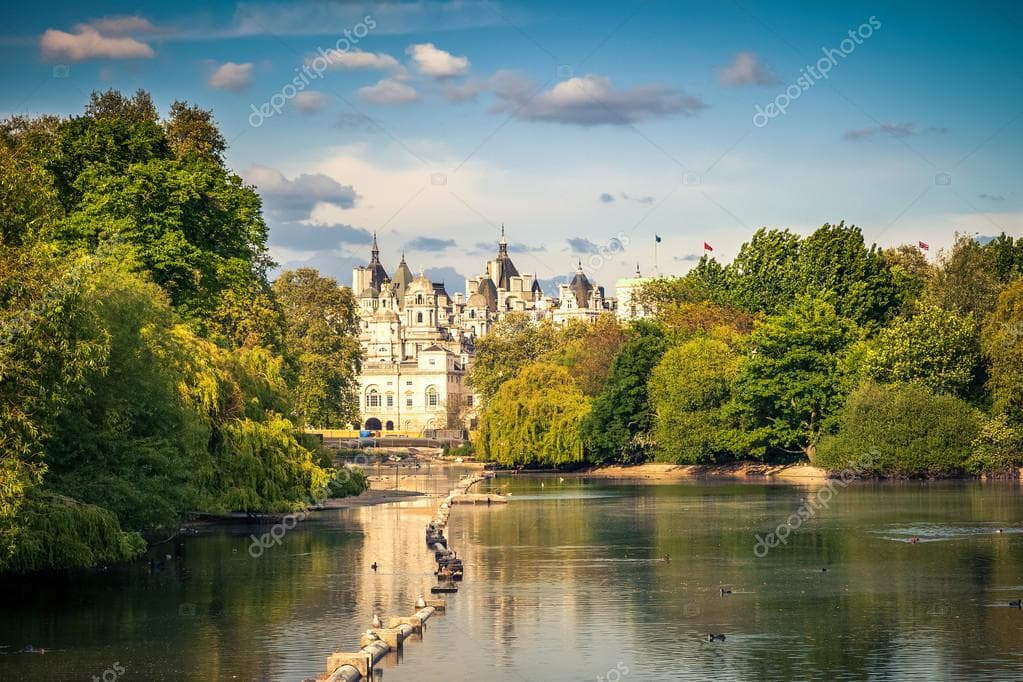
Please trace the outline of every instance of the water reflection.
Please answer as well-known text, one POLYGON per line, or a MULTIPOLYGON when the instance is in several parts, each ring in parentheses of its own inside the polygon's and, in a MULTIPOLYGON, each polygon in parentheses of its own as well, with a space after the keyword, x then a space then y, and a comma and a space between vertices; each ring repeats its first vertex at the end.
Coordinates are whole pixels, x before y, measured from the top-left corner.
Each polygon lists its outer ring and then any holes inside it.
MULTIPOLYGON (((771 532, 799 507, 808 490, 794 486, 711 484, 633 486, 594 481, 500 478, 493 485, 513 494, 510 504, 456 508, 448 534, 466 565, 466 579, 445 615, 432 621, 422 641, 408 642, 403 663, 390 662, 384 679, 398 682, 461 679, 499 680, 862 679, 1023 680, 1023 612, 1007 604, 1023 595, 1023 517, 1017 485, 909 484, 902 486, 850 486, 759 559, 754 554, 754 534, 771 532), (710 632, 727 634, 724 642, 707 640, 710 632)), ((437 499, 424 498, 400 504, 332 512, 306 521, 256 560, 247 554, 252 528, 221 529, 168 544, 162 562, 82 576, 7 582, 0 620, 0 679, 90 679, 119 661, 133 680, 298 680, 318 673, 331 650, 352 650, 374 612, 408 615, 417 594, 432 584, 432 555, 423 547, 422 532, 437 499), (49 649, 46 654, 13 653, 28 644, 49 649)), ((441 493, 458 473, 434 486, 441 493)))

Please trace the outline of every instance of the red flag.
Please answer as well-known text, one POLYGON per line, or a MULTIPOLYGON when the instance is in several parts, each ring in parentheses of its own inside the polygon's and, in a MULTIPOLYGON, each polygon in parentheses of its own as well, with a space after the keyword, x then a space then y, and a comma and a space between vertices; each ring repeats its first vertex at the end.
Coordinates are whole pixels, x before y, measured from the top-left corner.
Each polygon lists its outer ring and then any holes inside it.
POLYGON ((918 244, 919 248, 925 251, 929 251, 929 244, 926 243, 922 241, 918 241, 918 244))
POLYGON ((703 247, 705 251, 713 251, 713 247, 708 244, 705 241, 703 247))

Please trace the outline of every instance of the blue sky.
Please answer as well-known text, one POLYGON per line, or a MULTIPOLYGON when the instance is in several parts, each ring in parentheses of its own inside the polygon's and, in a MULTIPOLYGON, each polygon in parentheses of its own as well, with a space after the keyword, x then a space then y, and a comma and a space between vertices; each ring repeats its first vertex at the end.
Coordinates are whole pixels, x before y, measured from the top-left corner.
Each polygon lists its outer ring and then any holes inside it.
POLYGON ((881 245, 927 241, 932 257, 959 232, 1023 234, 1020 187, 1023 152, 1023 59, 1018 48, 1023 12, 1017 3, 772 3, 769 9, 746 2, 519 3, 515 2, 140 2, 130 2, 41 4, 3 8, 0 113, 79 113, 93 89, 149 90, 163 112, 177 98, 212 109, 230 145, 228 163, 263 192, 275 258, 285 266, 313 265, 349 283, 351 265, 366 261, 370 234, 377 231, 385 265, 392 271, 403 249, 412 268, 426 267, 448 280, 480 272, 505 223, 518 267, 545 279, 571 272, 580 258, 591 277, 608 286, 640 265, 646 275, 654 271, 654 234, 661 235, 656 264, 659 273, 685 273, 707 241, 724 261, 761 225, 809 232, 824 222, 851 221, 881 245))

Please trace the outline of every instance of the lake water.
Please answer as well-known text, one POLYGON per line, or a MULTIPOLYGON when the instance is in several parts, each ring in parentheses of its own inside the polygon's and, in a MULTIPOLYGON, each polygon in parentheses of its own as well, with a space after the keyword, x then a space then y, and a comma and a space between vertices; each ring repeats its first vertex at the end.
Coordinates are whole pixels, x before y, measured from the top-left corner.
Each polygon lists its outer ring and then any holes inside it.
MULTIPOLYGON (((490 485, 513 494, 509 505, 455 507, 447 534, 467 566, 460 593, 449 596, 447 613, 430 621, 423 640, 406 641, 402 660, 387 658, 382 679, 392 682, 471 680, 892 680, 1023 680, 1023 611, 1007 604, 1023 596, 1023 500, 1017 483, 916 483, 835 487, 827 502, 812 486, 696 483, 643 486, 553 477, 500 477, 490 485), (775 548, 755 544, 788 520, 795 529, 775 548), (709 632, 726 634, 725 641, 706 641, 709 632)), ((161 547, 173 557, 152 568, 144 565, 45 580, 6 580, 0 617, 0 680, 299 680, 320 673, 331 650, 354 651, 373 614, 409 615, 417 595, 432 585, 434 562, 422 539, 437 498, 423 498, 404 503, 321 513, 301 523, 255 559, 250 554, 252 527, 215 528, 161 547), (29 644, 47 653, 17 653, 29 644)), ((404 479, 400 484, 440 493, 460 472, 445 470, 446 480, 404 479)))

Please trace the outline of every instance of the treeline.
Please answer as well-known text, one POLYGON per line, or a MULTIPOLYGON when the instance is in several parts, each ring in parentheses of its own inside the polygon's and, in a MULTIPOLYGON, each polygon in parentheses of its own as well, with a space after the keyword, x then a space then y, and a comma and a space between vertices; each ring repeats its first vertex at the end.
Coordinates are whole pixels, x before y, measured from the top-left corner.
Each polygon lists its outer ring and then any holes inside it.
POLYGON ((350 424, 358 408, 353 394, 359 359, 354 301, 349 291, 307 269, 285 274, 272 285, 260 197, 224 165, 225 142, 208 111, 176 101, 163 121, 143 90, 131 97, 112 91, 93 94, 83 116, 8 119, 0 124, 0 572, 87 566, 133 558, 144 550, 147 538, 167 537, 186 512, 283 511, 299 508, 328 488, 336 494, 358 493, 367 486, 360 472, 345 472, 340 486, 330 461, 299 430, 307 421, 321 425, 350 424))
POLYGON ((773 462, 807 461, 835 471, 848 467, 882 476, 1005 474, 1023 465, 1023 242, 1003 234, 985 242, 959 235, 951 249, 931 264, 917 247, 906 245, 886 250, 866 245, 858 227, 827 224, 805 238, 786 230, 760 229, 727 266, 706 256, 684 277, 652 280, 638 295, 652 317, 622 326, 607 314, 594 325, 531 325, 519 317, 504 320, 480 342, 471 380, 484 399, 477 445, 481 455, 507 465, 604 464, 653 460, 677 463, 717 463, 745 459, 773 462))

